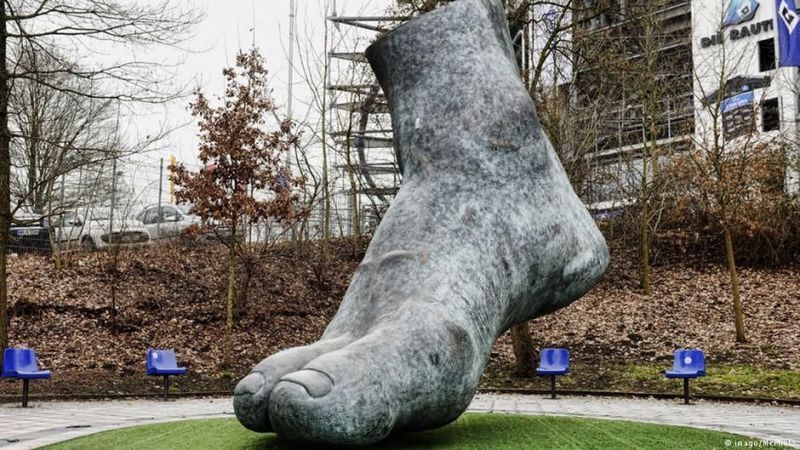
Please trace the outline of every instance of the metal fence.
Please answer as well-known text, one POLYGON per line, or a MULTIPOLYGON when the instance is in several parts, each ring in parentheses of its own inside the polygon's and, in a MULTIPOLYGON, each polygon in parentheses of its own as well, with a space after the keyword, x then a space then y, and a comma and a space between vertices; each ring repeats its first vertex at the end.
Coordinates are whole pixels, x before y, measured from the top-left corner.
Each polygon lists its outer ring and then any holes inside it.
MULTIPOLYGON (((201 225, 201 219, 192 213, 190 205, 175 203, 175 187, 170 180, 170 159, 138 155, 135 159, 113 160, 95 167, 64 176, 54 184, 49 202, 38 207, 24 205, 15 211, 13 225, 9 234, 9 253, 45 253, 81 250, 94 251, 116 246, 137 246, 156 245, 162 242, 195 237, 190 231, 201 225)), ((333 189, 334 194, 328 203, 318 199, 308 205, 310 213, 307 219, 287 230, 282 224, 265 222, 255 223, 246 222, 236 234, 249 242, 257 243, 265 240, 308 239, 319 239, 325 236, 338 237, 352 236, 356 230, 354 218, 358 217, 361 232, 368 233, 377 225, 381 211, 370 205, 358 205, 359 211, 355 213, 348 192, 333 189), (325 211, 326 204, 331 204, 330 211, 325 211)), ((197 162, 183 162, 190 171, 200 169, 197 162)), ((224 227, 219 237, 225 238, 224 227)))

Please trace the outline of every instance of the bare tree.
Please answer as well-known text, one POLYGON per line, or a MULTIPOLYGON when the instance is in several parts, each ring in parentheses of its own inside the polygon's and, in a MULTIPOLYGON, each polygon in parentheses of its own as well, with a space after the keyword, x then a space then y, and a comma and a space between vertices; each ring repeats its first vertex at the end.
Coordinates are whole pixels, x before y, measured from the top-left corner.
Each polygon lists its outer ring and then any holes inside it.
MULTIPOLYGON (((780 204, 784 194, 785 162, 783 156, 783 146, 774 138, 760 138, 754 121, 743 124, 742 135, 730 140, 723 139, 720 132, 708 140, 698 140, 693 149, 674 158, 671 169, 684 184, 680 192, 685 201, 691 201, 690 205, 682 206, 693 208, 715 220, 721 230, 730 282, 737 342, 746 342, 744 315, 736 257, 735 229, 740 228, 756 228, 758 223, 765 223, 777 211, 769 209, 780 204)), ((704 107, 710 113, 712 126, 723 127, 723 113, 718 101, 714 101, 704 107)), ((743 109, 754 109, 755 104, 739 110, 736 114, 747 114, 743 109)))
POLYGON ((70 94, 61 90, 54 90, 44 84, 67 86, 74 90, 90 91, 91 87, 75 78, 63 73, 47 73, 58 67, 48 55, 35 53, 21 48, 22 55, 17 58, 21 69, 31 73, 35 80, 23 79, 16 82, 10 98, 10 127, 14 136, 11 141, 12 181, 12 198, 25 200, 34 211, 43 211, 52 201, 52 187, 56 179, 86 164, 105 157, 109 134, 114 134, 110 126, 115 110, 112 100, 98 100, 70 94))
MULTIPOLYGON (((305 116, 303 147, 314 156, 320 179, 319 194, 314 200, 318 202, 322 218, 322 238, 326 241, 330 237, 333 225, 338 225, 340 234, 345 233, 338 203, 341 198, 338 190, 342 181, 349 184, 349 201, 355 229, 359 228, 358 211, 358 184, 356 171, 364 168, 355 163, 352 152, 353 133, 359 111, 357 97, 366 87, 356 85, 360 82, 367 83, 368 67, 364 64, 347 64, 343 71, 330 55, 345 48, 354 53, 367 45, 366 40, 352 32, 351 28, 331 27, 326 20, 325 25, 320 31, 307 23, 303 33, 297 34, 297 46, 300 50, 296 68, 309 91, 310 97, 305 116), (324 44, 322 49, 316 44, 320 38, 324 44)), ((317 9, 323 15, 335 14, 328 0, 321 0, 317 9)), ((360 235, 360 228, 355 234, 360 235)))
POLYGON ((735 229, 764 221, 772 213, 764 210, 769 205, 775 205, 777 198, 783 197, 785 166, 779 132, 762 134, 756 119, 758 107, 764 107, 764 98, 760 98, 752 91, 743 92, 744 87, 732 76, 745 68, 753 53, 735 49, 730 42, 721 42, 713 48, 705 49, 694 75, 696 86, 696 103, 703 105, 697 112, 699 118, 691 149, 672 159, 672 170, 681 184, 676 194, 691 203, 690 207, 711 218, 723 236, 723 242, 730 282, 736 338, 737 342, 746 342, 746 332, 736 256, 735 229))
MULTIPOLYGON (((590 59, 580 61, 579 89, 583 97, 600 103, 604 108, 613 107, 597 117, 606 125, 597 142, 591 158, 599 163, 600 168, 593 171, 606 173, 604 184, 616 184, 613 200, 635 206, 628 209, 639 249, 640 287, 644 296, 652 293, 651 265, 653 257, 652 242, 665 210, 662 194, 670 188, 669 174, 661 170, 661 163, 672 153, 686 147, 693 125, 690 114, 685 114, 682 123, 672 118, 692 109, 692 95, 690 27, 668 27, 674 2, 667 0, 645 1, 607 2, 613 5, 601 13, 594 22, 576 38, 578 49, 590 45, 590 59)), ((689 15, 687 3, 685 14, 689 15)))
POLYGON ((0 5, 0 118, 0 348, 8 345, 6 258, 8 232, 16 206, 11 207, 11 141, 14 136, 10 127, 11 101, 16 83, 27 81, 58 91, 81 97, 131 102, 159 103, 178 97, 182 89, 174 85, 171 74, 165 72, 163 63, 140 54, 121 56, 119 49, 142 49, 157 46, 177 46, 187 38, 192 26, 202 17, 194 10, 179 7, 165 0, 142 2, 111 0, 1 0, 0 5), (56 84, 41 74, 62 74, 87 81, 94 88, 87 90, 76 86, 56 84), (28 53, 34 53, 53 62, 49 68, 27 67, 18 57, 28 53), (103 56, 103 50, 115 48, 114 57, 103 56), (90 66, 80 66, 76 61, 91 62, 90 66), (25 52, 12 50, 25 48, 25 52))

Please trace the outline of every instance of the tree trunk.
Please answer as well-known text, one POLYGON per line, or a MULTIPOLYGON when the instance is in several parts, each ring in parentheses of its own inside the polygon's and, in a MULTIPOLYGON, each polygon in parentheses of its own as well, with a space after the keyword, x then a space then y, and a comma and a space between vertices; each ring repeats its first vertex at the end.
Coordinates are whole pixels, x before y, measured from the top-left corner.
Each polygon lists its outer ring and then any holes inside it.
POLYGON ((533 348, 533 344, 529 330, 528 322, 523 322, 512 327, 510 331, 516 363, 516 375, 523 377, 530 377, 534 375, 535 369, 535 360, 533 348))
POLYGON ((225 326, 223 366, 226 370, 231 368, 231 361, 233 341, 233 317, 236 274, 236 263, 235 250, 234 246, 236 237, 234 232, 231 237, 232 241, 229 247, 228 268, 228 281, 226 307, 226 315, 225 326))
POLYGON ((642 171, 641 190, 640 194, 641 212, 640 235, 641 235, 640 248, 640 282, 643 295, 648 296, 652 293, 650 266, 650 255, 649 210, 648 188, 647 157, 643 154, 642 161, 643 168, 642 171))
MULTIPOLYGON (((39 163, 37 159, 37 149, 28 149, 28 168, 27 172, 28 182, 28 192, 31 197, 33 210, 38 211, 44 207, 40 190, 37 186, 38 182, 38 177, 37 166, 39 163)), ((34 123, 32 127, 30 139, 31 143, 27 145, 34 146, 34 148, 37 144, 38 136, 38 127, 34 123)))
POLYGON ((236 301, 234 305, 234 310, 233 317, 235 321, 239 321, 244 315, 248 308, 249 294, 254 275, 256 262, 252 255, 240 255, 240 259, 243 263, 243 278, 239 284, 236 301))
POLYGON ((360 210, 359 212, 357 185, 353 168, 353 164, 351 154, 351 148, 350 144, 352 125, 347 134, 348 141, 345 151, 347 170, 350 187, 350 200, 352 223, 351 223, 353 234, 357 241, 359 241, 361 237, 360 210))
POLYGON ((118 269, 119 263, 119 245, 115 248, 113 247, 109 250, 111 253, 111 265, 110 270, 111 274, 110 278, 111 286, 110 284, 111 292, 111 309, 110 313, 111 317, 111 322, 112 334, 116 335, 118 330, 117 317, 117 289, 119 281, 118 278, 119 273, 118 269))
POLYGON ((326 54, 325 59, 323 83, 322 87, 321 120, 322 167, 322 183, 323 205, 324 209, 323 214, 323 239, 326 244, 329 239, 330 235, 331 202, 329 189, 328 166, 327 122, 326 121, 329 71, 330 67, 330 61, 327 55, 328 49, 328 27, 326 19, 324 30, 325 35, 324 40, 324 47, 326 54))
POLYGON ((736 341, 742 343, 747 342, 745 332, 743 310, 740 293, 740 288, 736 265, 731 232, 728 224, 723 224, 724 238, 726 255, 731 283, 731 290, 733 298, 736 335, 736 341))
POLYGON ((647 201, 644 201, 642 205, 641 239, 641 278, 640 282, 643 295, 647 296, 651 295, 652 289, 651 281, 650 264, 649 231, 649 224, 647 218, 649 211, 647 201))
POLYGON ((6 274, 8 237, 11 222, 10 193, 10 133, 8 127, 9 89, 9 75, 7 66, 6 49, 7 45, 6 10, 5 1, 0 1, 0 364, 2 364, 2 351, 9 346, 9 328, 7 280, 7 272, 6 274))

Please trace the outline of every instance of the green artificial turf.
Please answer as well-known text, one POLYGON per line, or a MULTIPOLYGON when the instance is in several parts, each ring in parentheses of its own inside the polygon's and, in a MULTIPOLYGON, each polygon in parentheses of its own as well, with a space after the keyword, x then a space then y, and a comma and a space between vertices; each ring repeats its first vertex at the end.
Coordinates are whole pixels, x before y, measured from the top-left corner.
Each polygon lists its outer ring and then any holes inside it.
MULTIPOLYGON (((370 448, 407 449, 532 449, 536 448, 559 449, 703 449, 752 448, 754 442, 745 437, 723 433, 683 427, 675 427, 631 422, 540 416, 528 416, 493 414, 466 414, 453 424, 437 430, 396 436, 385 442, 370 448)), ((291 449, 314 447, 279 440, 274 434, 256 434, 245 429, 234 419, 209 419, 184 421, 127 428, 95 434, 46 447, 50 449, 291 449)))

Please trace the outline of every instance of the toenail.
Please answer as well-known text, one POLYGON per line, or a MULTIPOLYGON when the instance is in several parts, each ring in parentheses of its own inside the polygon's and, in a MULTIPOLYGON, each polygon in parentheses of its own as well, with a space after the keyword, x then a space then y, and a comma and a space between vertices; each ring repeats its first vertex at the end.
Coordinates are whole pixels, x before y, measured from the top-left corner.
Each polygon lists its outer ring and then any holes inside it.
POLYGON ((264 378, 261 374, 257 373, 251 373, 246 377, 241 380, 237 385, 234 391, 235 395, 250 395, 258 393, 262 388, 264 384, 264 378))
POLYGON ((311 397, 318 398, 325 396, 332 390, 333 384, 333 380, 328 375, 316 370, 306 369, 285 375, 281 380, 291 382, 303 386, 311 397))

